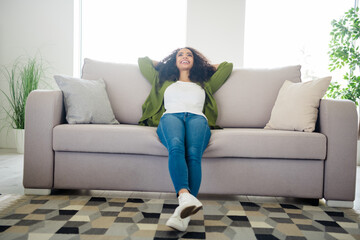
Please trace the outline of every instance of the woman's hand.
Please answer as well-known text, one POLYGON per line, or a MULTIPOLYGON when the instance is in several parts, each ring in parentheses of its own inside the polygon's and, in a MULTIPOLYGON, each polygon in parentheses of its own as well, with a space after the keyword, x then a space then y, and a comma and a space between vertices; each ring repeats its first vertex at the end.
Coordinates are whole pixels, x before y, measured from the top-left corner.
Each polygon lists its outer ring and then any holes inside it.
POLYGON ((220 64, 214 64, 212 65, 215 69, 216 70, 217 70, 220 64))
POLYGON ((152 60, 152 63, 155 68, 159 63, 158 61, 152 60))

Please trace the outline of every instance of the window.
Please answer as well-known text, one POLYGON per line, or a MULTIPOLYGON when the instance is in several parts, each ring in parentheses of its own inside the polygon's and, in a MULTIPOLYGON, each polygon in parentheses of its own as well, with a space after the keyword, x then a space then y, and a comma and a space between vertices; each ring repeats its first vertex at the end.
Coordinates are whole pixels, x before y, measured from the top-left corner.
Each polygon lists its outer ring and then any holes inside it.
MULTIPOLYGON (((355 0, 303 0, 299 1, 277 0, 260 0, 256 1, 246 1, 245 17, 244 62, 244 67, 274 67, 301 64, 302 68, 302 76, 304 81, 327 75, 342 78, 342 73, 329 72, 328 68, 329 58, 327 54, 331 28, 331 20, 339 18, 348 10, 355 5, 355 0)), ((81 26, 82 30, 81 47, 82 53, 80 57, 113 62, 136 63, 138 57, 146 55, 156 60, 160 60, 169 54, 174 49, 186 45, 187 5, 187 0, 170 1, 166 0, 83 0, 81 7, 82 16, 81 26)), ((234 7, 230 1, 226 1, 229 7, 234 7)), ((198 16, 203 18, 202 12, 198 12, 198 16)), ((208 11, 205 6, 203 11, 208 11)), ((215 17, 225 17, 220 15, 215 17)))
POLYGON ((82 13, 82 37, 81 42, 82 54, 82 58, 90 58, 104 61, 130 63, 137 63, 137 58, 146 55, 156 60, 160 60, 172 52, 171 51, 179 47, 185 46, 186 38, 186 0, 171 1, 167 0, 106 0, 84 0, 81 7, 82 13))
POLYGON ((348 10, 354 6, 354 0, 303 0, 299 1, 277 0, 246 1, 245 40, 245 50, 244 63, 245 67, 273 67, 302 64, 302 75, 304 80, 310 80, 316 77, 321 77, 330 74, 328 70, 329 57, 327 53, 330 39, 331 21, 340 17, 348 10))

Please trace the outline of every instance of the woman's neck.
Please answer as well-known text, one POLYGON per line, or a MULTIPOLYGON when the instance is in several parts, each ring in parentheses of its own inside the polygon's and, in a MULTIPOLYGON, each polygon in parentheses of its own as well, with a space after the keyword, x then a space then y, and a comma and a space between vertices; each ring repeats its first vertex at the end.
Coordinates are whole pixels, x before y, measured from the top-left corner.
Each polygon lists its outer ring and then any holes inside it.
POLYGON ((187 82, 191 82, 190 77, 189 79, 190 71, 180 71, 179 81, 187 82))

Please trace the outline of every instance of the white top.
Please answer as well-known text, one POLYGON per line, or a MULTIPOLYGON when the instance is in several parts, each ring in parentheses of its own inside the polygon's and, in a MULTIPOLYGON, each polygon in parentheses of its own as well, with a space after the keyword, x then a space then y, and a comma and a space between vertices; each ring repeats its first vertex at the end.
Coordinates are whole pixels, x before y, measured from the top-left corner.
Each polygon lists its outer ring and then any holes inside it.
POLYGON ((195 114, 204 116, 206 118, 202 111, 204 106, 205 100, 205 93, 204 89, 197 84, 192 82, 177 81, 169 86, 164 93, 164 106, 166 110, 164 114, 169 113, 174 113, 187 112, 195 114))

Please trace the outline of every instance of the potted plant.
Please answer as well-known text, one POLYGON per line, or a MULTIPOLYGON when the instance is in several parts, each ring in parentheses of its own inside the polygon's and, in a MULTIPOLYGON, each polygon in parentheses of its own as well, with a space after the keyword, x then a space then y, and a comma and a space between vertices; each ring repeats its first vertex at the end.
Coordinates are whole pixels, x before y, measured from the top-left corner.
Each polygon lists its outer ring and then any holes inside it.
POLYGON ((360 57, 359 46, 357 46, 357 42, 360 37, 360 31, 359 8, 351 8, 351 9, 345 13, 343 17, 338 20, 333 20, 331 23, 333 28, 330 34, 331 38, 329 46, 330 48, 329 52, 330 62, 329 67, 330 71, 345 68, 345 72, 342 82, 333 82, 331 83, 327 93, 327 97, 333 98, 348 99, 354 101, 357 106, 359 104, 360 94, 360 57))
POLYGON ((7 92, 1 89, 0 90, 2 94, 5 98, 7 100, 8 106, 2 106, 6 116, 6 123, 15 130, 15 138, 17 150, 18 153, 24 153, 24 139, 25 111, 26 101, 28 96, 30 92, 38 88, 39 82, 43 74, 43 70, 42 63, 34 57, 35 58, 28 58, 25 60, 18 58, 13 65, 9 68, 3 66, 3 75, 8 82, 9 92, 7 92))

